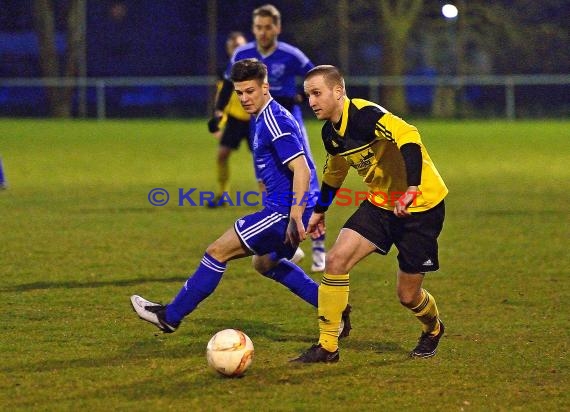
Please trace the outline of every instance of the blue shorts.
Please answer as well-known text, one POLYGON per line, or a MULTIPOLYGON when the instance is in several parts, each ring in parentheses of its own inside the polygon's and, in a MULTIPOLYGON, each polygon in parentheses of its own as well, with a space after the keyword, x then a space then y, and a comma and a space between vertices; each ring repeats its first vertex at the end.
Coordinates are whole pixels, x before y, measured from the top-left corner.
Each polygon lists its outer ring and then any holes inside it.
MULTIPOLYGON (((237 220, 234 225, 235 230, 238 236, 245 246, 249 249, 256 255, 260 256, 271 253, 274 260, 278 260, 282 258, 289 259, 293 256, 298 247, 285 242, 285 236, 289 220, 288 214, 265 208, 262 210, 243 217, 237 220)), ((303 217, 303 223, 306 227, 313 210, 313 208, 306 208, 303 217)))

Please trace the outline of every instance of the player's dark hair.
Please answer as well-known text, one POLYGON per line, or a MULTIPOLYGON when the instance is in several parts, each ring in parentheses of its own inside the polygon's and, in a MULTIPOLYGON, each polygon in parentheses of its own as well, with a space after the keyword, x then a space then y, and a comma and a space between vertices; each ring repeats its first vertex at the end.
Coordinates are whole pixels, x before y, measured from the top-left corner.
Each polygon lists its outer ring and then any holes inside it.
POLYGON ((345 87, 345 84, 343 76, 339 69, 337 67, 330 65, 320 65, 316 66, 306 73, 305 80, 318 75, 322 75, 328 88, 332 88, 337 85, 341 85, 344 91, 345 87))
POLYGON ((233 41, 237 39, 237 38, 244 37, 242 38, 246 39, 246 37, 243 32, 239 31, 233 31, 229 33, 226 40, 229 41, 233 41))
POLYGON ((237 61, 232 67, 231 71, 230 76, 231 81, 235 82, 239 82, 251 80, 257 80, 262 84, 267 78, 267 68, 264 63, 254 58, 250 58, 237 61))
POLYGON ((253 18, 258 16, 263 17, 270 17, 273 19, 273 23, 278 26, 281 24, 281 15, 278 9, 274 5, 270 4, 266 4, 257 8, 253 12, 253 18))

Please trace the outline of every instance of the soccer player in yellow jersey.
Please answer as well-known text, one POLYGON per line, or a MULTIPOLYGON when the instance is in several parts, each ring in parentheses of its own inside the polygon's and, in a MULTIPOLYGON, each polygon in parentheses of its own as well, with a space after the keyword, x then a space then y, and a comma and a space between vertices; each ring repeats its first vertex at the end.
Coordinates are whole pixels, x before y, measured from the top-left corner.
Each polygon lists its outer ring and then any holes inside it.
POLYGON ((343 78, 337 67, 324 65, 313 68, 305 77, 304 88, 311 108, 318 119, 326 121, 322 129, 322 137, 327 156, 322 180, 320 198, 307 227, 307 232, 322 233, 325 229, 325 213, 343 182, 350 168, 354 168, 368 187, 367 198, 347 221, 326 258, 325 270, 318 292, 319 342, 293 361, 308 363, 319 362, 335 362, 339 361, 338 332, 342 311, 347 306, 349 291, 349 272, 360 261, 374 252, 386 255, 393 243, 398 250, 397 294, 402 305, 409 309, 421 323, 423 331, 417 345, 409 354, 413 357, 427 358, 434 355, 444 330, 434 298, 422 286, 425 273, 439 268, 437 239, 442 229, 445 214, 444 199, 448 191, 422 142, 417 129, 373 102, 347 97, 343 78))
MULTIPOLYGON (((252 150, 252 146, 250 138, 250 116, 243 108, 235 92, 232 92, 231 96, 223 111, 219 110, 215 110, 214 115, 208 122, 208 129, 214 136, 220 140, 217 155, 217 177, 219 190, 214 200, 208 203, 208 207, 215 207, 226 204, 218 202, 224 193, 229 191, 229 159, 233 151, 238 149, 243 138, 247 141, 250 151, 252 150)), ((236 48, 248 42, 242 32, 235 31, 229 34, 226 41, 226 49, 228 56, 232 56, 236 48)), ((218 93, 219 93, 223 82, 220 82, 218 86, 218 93)))

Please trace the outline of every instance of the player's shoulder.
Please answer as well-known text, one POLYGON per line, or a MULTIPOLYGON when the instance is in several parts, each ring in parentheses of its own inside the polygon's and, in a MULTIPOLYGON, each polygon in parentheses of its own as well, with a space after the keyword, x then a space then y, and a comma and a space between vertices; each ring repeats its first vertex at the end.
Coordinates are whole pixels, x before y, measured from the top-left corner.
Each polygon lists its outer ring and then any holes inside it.
POLYGON ((359 98, 355 98, 350 100, 350 105, 352 110, 350 110, 352 116, 357 116, 358 118, 365 117, 373 117, 377 120, 385 114, 390 112, 383 107, 371 101, 359 98))
POLYGON ((379 119, 389 112, 381 106, 373 102, 363 99, 355 98, 351 99, 349 111, 349 123, 361 130, 374 130, 375 126, 379 119))
POLYGON ((277 45, 277 50, 278 50, 284 53, 294 56, 299 59, 302 60, 308 60, 308 58, 303 51, 302 52, 299 48, 292 45, 286 42, 279 41, 277 45))
POLYGON ((359 98, 354 98, 350 100, 352 105, 353 105, 360 111, 368 112, 369 111, 375 112, 388 113, 388 110, 381 106, 376 103, 372 102, 371 101, 359 98))
POLYGON ((234 62, 240 60, 253 57, 256 57, 257 50, 256 47, 256 43, 253 41, 240 46, 234 51, 233 60, 234 62))
POLYGON ((263 110, 262 115, 265 123, 272 133, 274 132, 278 135, 283 133, 298 132, 298 127, 296 121, 290 112, 274 100, 272 100, 268 106, 263 110))
POLYGON ((292 44, 282 41, 278 41, 277 44, 277 48, 280 50, 288 52, 300 52, 302 53, 300 49, 297 47, 292 45, 292 44))
POLYGON ((267 109, 272 117, 279 119, 279 121, 285 124, 296 124, 296 121, 290 111, 273 99, 269 105, 267 109))

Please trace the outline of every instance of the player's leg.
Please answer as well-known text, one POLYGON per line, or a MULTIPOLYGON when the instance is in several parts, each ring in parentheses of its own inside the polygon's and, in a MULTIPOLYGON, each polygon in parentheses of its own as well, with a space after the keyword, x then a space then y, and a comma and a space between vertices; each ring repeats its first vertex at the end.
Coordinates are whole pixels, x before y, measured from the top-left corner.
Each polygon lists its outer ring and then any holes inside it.
POLYGON ((339 320, 339 315, 348 301, 349 289, 349 272, 358 262, 374 252, 386 254, 392 245, 391 237, 388 229, 391 212, 375 206, 366 200, 360 206, 346 222, 333 246, 327 254, 325 271, 319 289, 319 325, 320 333, 319 344, 328 351, 334 351, 338 349, 338 338, 335 334, 336 324, 339 320))
MULTIPOLYGON (((269 232, 265 233, 264 238, 257 239, 257 243, 263 243, 263 246, 256 246, 256 250, 271 250, 271 252, 254 256, 253 263, 256 270, 261 274, 282 284, 291 290, 295 294, 308 303, 315 307, 318 307, 318 284, 311 278, 298 266, 292 262, 291 255, 297 252, 293 246, 283 243, 283 239, 287 221, 283 220, 282 222, 272 227, 273 232, 269 232)), ((351 307, 347 304, 343 309, 342 316, 338 331, 339 337, 345 337, 349 336, 351 327, 350 316, 351 307)), ((313 211, 312 208, 307 208, 303 215, 303 222, 306 227, 313 211)))
POLYGON ((226 261, 247 256, 253 254, 241 242, 234 228, 230 228, 208 247, 198 267, 185 283, 171 303, 165 306, 145 299, 137 295, 131 296, 131 302, 139 317, 153 324, 166 333, 175 332, 183 318, 193 311, 197 306, 213 292, 219 283, 226 268, 226 261))
POLYGON ((317 238, 311 238, 312 254, 312 259, 311 272, 323 272, 325 269, 326 249, 325 242, 326 238, 324 233, 317 238))
MULTIPOLYGON (((312 257, 311 272, 323 272, 325 268, 326 247, 325 245, 326 235, 323 234, 317 238, 311 238, 311 247, 312 257)), ((312 158, 311 149, 307 131, 302 116, 302 111, 299 105, 294 105, 291 109, 291 113, 297 122, 300 128, 304 142, 304 149, 308 154, 308 156, 312 158)), ((292 260, 294 263, 298 263, 306 254, 299 248, 296 254, 292 260)))
POLYGON ((296 250, 293 256, 292 258, 291 256, 290 262, 295 263, 293 264, 298 264, 304 259, 305 255, 305 254, 302 248, 299 245, 296 250))
POLYGON ((416 273, 412 274, 404 272, 399 268, 397 275, 397 293, 401 304, 412 311, 422 325, 423 332, 433 335, 438 335, 440 326, 439 323, 439 314, 436 302, 433 296, 426 290, 422 288, 422 284, 424 277, 424 273, 416 273))
POLYGON ((320 333, 319 344, 312 347, 294 361, 309 363, 316 362, 334 362, 338 360, 338 338, 336 326, 340 319, 340 314, 348 301, 349 291, 349 271, 362 259, 374 252, 386 254, 389 250, 392 244, 388 229, 390 212, 377 207, 365 200, 346 222, 333 246, 327 254, 325 271, 319 289, 319 327, 320 333))
MULTIPOLYGON (((238 234, 249 248, 255 252, 253 259, 253 266, 259 273, 284 285, 303 300, 316 307, 318 284, 308 276, 301 268, 289 261, 295 252, 296 247, 283 242, 289 220, 288 214, 265 209, 261 211, 252 215, 254 219, 246 219, 238 229, 238 234)), ((303 215, 303 221, 306 226, 312 213, 312 209, 306 209, 303 215)))
POLYGON ((399 268, 397 275, 397 293, 401 304, 412 312, 422 325, 422 332, 417 347, 411 352, 411 356, 418 357, 429 357, 434 355, 440 339, 444 332, 444 327, 441 321, 435 298, 426 290, 422 286, 424 278, 426 272, 434 271, 439 268, 437 238, 442 228, 445 210, 443 203, 428 211, 414 214, 404 219, 393 218, 393 230, 396 234, 395 244, 399 252, 398 256, 399 268))
POLYGON ((279 258, 275 253, 271 253, 261 256, 253 256, 253 266, 259 273, 285 286, 295 294, 308 303, 315 307, 318 305, 318 284, 312 279, 298 266, 288 260, 279 258))
MULTIPOLYGON (((318 307, 318 283, 308 276, 301 268, 285 258, 280 258, 274 252, 261 256, 254 255, 253 260, 253 266, 259 273, 285 286, 299 297, 316 308, 318 307)), ((339 328, 339 338, 344 338, 348 337, 352 328, 350 318, 351 306, 347 304, 342 313, 342 319, 339 328)))
POLYGON ((229 159, 231 155, 232 150, 230 147, 220 144, 218 148, 217 157, 217 175, 218 191, 216 197, 219 199, 223 194, 228 192, 229 188, 229 180, 230 176, 229 165, 229 159))
POLYGON ((0 191, 1 189, 5 189, 7 188, 7 184, 4 172, 4 170, 1 156, 0 158, 0 191))
POLYGON ((375 245, 352 229, 343 228, 340 233, 335 243, 328 253, 326 259, 326 268, 322 278, 318 293, 319 307, 318 311, 320 335, 319 344, 328 351, 332 352, 338 350, 338 332, 342 313, 348 304, 349 292, 349 273, 354 265, 376 250, 375 245))
POLYGON ((329 363, 338 361, 339 357, 338 346, 339 333, 343 312, 348 308, 349 288, 349 271, 355 264, 370 254, 376 251, 376 246, 356 232, 351 229, 343 228, 334 244, 327 255, 326 260, 326 267, 318 291, 318 319, 320 335, 318 344, 314 345, 293 361, 308 363, 325 362, 329 363))
POLYGON ((199 266, 195 272, 187 281, 174 300, 167 307, 167 318, 175 322, 182 320, 185 316, 194 310, 197 305, 214 291, 218 284, 226 268, 227 261, 248 256, 252 254, 240 241, 236 233, 234 228, 230 228, 207 248, 199 266))
MULTIPOLYGON (((228 116, 225 128, 224 128, 218 149, 217 156, 217 170, 218 192, 214 200, 208 203, 207 206, 211 208, 225 205, 225 203, 220 201, 224 193, 228 193, 230 189, 230 164, 229 160, 233 151, 238 150, 244 131, 242 123, 243 122, 231 116, 228 116)), ((249 132, 249 122, 248 122, 246 130, 249 132)))
POLYGON ((424 273, 409 273, 403 272, 400 268, 397 275, 397 291, 401 304, 409 309, 422 324, 422 333, 415 348, 409 353, 413 357, 417 357, 426 358, 435 355, 439 341, 444 333, 444 325, 440 318, 439 313, 435 299, 428 291, 422 288, 422 284, 424 276, 424 273))

